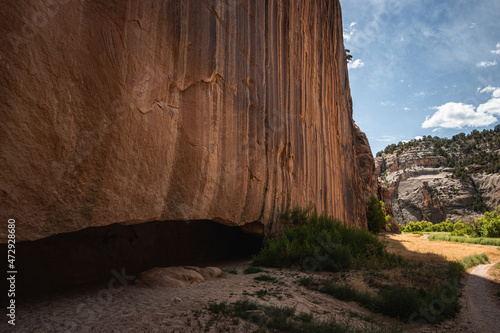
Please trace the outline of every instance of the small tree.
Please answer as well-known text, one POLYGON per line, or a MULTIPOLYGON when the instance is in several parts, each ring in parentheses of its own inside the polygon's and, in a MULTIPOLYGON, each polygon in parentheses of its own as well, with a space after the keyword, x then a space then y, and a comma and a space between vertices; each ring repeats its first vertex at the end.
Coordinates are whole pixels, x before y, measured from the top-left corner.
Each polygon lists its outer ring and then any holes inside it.
POLYGON ((498 238, 500 237, 500 206, 497 211, 490 212, 486 212, 483 217, 476 220, 476 222, 480 225, 481 231, 481 235, 485 237, 498 238))
POLYGON ((369 200, 367 204, 367 216, 368 228, 370 232, 376 233, 380 232, 386 223, 385 212, 380 201, 372 195, 369 200))

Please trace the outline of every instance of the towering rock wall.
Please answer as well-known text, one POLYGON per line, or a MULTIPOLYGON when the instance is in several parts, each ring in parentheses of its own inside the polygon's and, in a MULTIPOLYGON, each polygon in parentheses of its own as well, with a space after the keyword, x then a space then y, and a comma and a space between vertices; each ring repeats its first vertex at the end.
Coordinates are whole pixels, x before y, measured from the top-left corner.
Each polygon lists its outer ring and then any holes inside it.
MULTIPOLYGON (((0 213, 3 219, 16 218, 18 241, 40 239, 50 235, 117 223, 132 224, 158 220, 210 220, 230 225, 251 225, 253 231, 261 232, 275 220, 278 212, 293 204, 306 205, 311 201, 318 211, 324 211, 352 225, 365 227, 364 188, 361 179, 342 33, 341 10, 338 1, 161 0, 131 1, 8 0, 0 2, 1 67, 0 94, 0 213)), ((3 228, 0 241, 7 239, 3 228)))

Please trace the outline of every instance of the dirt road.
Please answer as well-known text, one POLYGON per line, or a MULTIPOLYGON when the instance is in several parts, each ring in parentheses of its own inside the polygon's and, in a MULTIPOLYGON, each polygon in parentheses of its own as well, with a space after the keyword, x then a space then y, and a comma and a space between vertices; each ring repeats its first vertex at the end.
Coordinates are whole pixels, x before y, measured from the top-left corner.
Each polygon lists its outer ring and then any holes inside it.
POLYGON ((485 265, 480 265, 474 268, 467 280, 464 290, 463 305, 464 306, 463 310, 466 317, 475 327, 475 332, 490 333, 496 333, 500 332, 500 309, 490 286, 491 282, 487 272, 490 267, 497 263, 485 265))

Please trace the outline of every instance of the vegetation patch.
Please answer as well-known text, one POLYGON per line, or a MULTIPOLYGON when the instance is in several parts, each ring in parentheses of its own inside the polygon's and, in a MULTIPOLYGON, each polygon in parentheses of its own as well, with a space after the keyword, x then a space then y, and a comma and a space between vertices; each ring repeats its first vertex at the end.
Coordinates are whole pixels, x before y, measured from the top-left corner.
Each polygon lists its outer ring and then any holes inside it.
POLYGON ((244 270, 244 274, 254 274, 262 272, 264 272, 264 270, 260 267, 254 266, 250 266, 244 270))
POLYGON ((271 275, 264 274, 256 277, 254 277, 255 282, 256 281, 273 282, 277 282, 277 279, 274 277, 269 276, 271 275))
POLYGON ((287 307, 265 306, 247 299, 243 299, 229 304, 225 302, 217 303, 210 303, 208 308, 213 314, 231 316, 237 317, 255 324, 263 329, 275 332, 306 333, 310 332, 327 333, 346 332, 351 333, 372 332, 376 333, 389 332, 401 332, 404 330, 397 328, 379 327, 372 324, 362 328, 355 328, 348 322, 342 323, 332 319, 325 321, 321 321, 315 318, 312 314, 302 313, 297 314, 295 308, 291 307, 287 307))
POLYGON ((367 218, 368 228, 370 232, 376 233, 380 232, 388 222, 390 216, 385 214, 385 205, 383 201, 379 201, 376 197, 373 196, 369 198, 367 205, 367 218))
POLYGON ((405 286, 397 285, 389 285, 381 286, 378 293, 374 295, 366 291, 361 292, 346 283, 340 283, 333 279, 320 281, 312 281, 309 279, 302 279, 297 282, 309 289, 318 291, 332 296, 340 300, 347 301, 355 301, 371 311, 380 313, 398 319, 402 321, 434 323, 438 323, 446 319, 453 318, 460 310, 460 305, 458 301, 459 295, 459 283, 462 271, 464 269, 462 265, 455 262, 449 263, 447 275, 445 274, 446 280, 429 291, 423 288, 417 290, 405 286), (427 312, 433 313, 432 320, 428 318, 424 318, 427 312), (436 300, 441 300, 437 303, 436 304, 436 300), (435 307, 439 304, 439 308, 435 307))
POLYGON ((495 211, 484 213, 483 217, 477 219, 472 223, 465 223, 461 220, 455 223, 448 220, 447 221, 435 224, 427 221, 411 222, 406 226, 400 226, 402 231, 406 233, 416 233, 431 232, 429 233, 444 232, 449 233, 453 236, 467 236, 475 238, 500 238, 500 207, 495 211))
POLYGON ((277 267, 289 267, 311 271, 326 271, 335 272, 356 267, 392 267, 404 264, 406 261, 401 257, 387 252, 384 243, 368 231, 344 226, 340 221, 324 214, 319 215, 309 209, 296 208, 281 215, 281 219, 287 227, 279 238, 265 239, 263 247, 259 253, 253 257, 253 266, 277 267))
POLYGON ((484 237, 476 238, 464 236, 438 235, 440 234, 431 234, 428 239, 431 241, 444 241, 460 243, 474 244, 487 245, 496 246, 500 246, 500 238, 486 238, 484 237))
POLYGON ((463 270, 465 270, 471 267, 478 266, 476 265, 484 264, 489 262, 489 260, 488 256, 484 253, 480 254, 478 254, 469 256, 462 259, 457 262, 462 266, 463 270))

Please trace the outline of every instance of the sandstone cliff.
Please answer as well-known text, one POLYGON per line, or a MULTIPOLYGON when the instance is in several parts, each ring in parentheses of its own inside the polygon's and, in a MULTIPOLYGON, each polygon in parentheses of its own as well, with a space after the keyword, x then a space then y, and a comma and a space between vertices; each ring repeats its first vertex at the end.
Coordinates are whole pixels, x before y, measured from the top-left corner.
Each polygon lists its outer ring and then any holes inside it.
POLYGON ((498 171, 500 156, 498 149, 500 141, 500 131, 492 131, 476 132, 467 136, 460 134, 452 139, 426 138, 397 146, 376 158, 376 166, 380 181, 379 195, 389 209, 392 216, 401 224, 425 220, 435 223, 442 222, 449 219, 455 222, 462 219, 472 220, 481 216, 485 209, 496 209, 500 204, 500 175, 498 171))
MULTIPOLYGON (((359 132, 354 127, 343 39, 339 1, 227 1, 223 0, 73 1, 0 1, 1 58, 0 107, 0 161, 0 212, 3 220, 17 219, 17 241, 41 239, 50 235, 116 223, 133 224, 158 220, 213 220, 228 225, 245 226, 252 232, 272 231, 270 227, 278 212, 293 204, 306 205, 311 201, 318 211, 324 211, 350 224, 362 227, 366 225, 363 180, 371 177, 360 170, 359 164, 371 168, 369 158, 357 156, 359 132)), ((1 242, 6 239, 3 228, 1 242)))

